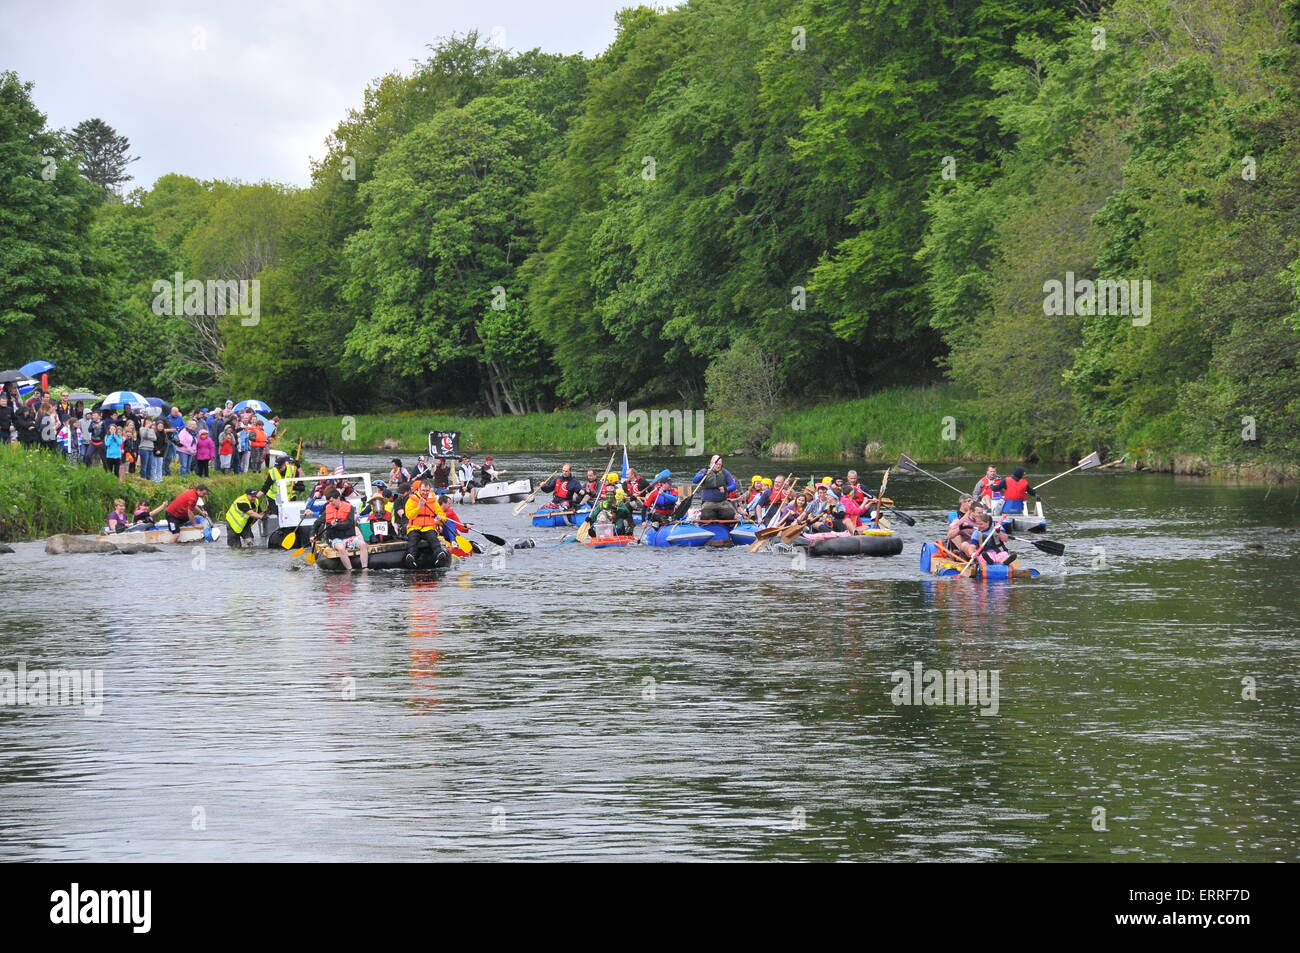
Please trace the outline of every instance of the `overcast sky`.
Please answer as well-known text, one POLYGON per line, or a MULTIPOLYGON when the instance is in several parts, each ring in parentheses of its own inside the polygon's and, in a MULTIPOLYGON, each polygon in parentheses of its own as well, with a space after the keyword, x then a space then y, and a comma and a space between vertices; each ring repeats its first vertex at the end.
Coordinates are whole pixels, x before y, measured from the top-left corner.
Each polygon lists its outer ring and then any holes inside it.
POLYGON ((614 40, 614 13, 637 0, 265 0, 145 2, 98 0, 0 0, 0 66, 35 84, 33 99, 53 127, 70 128, 85 118, 100 117, 129 139, 139 160, 129 168, 135 179, 124 187, 150 186, 163 173, 307 185, 310 159, 323 156, 325 138, 349 108, 359 107, 368 81, 392 71, 408 72, 437 38, 476 29, 508 49, 598 55, 614 40))

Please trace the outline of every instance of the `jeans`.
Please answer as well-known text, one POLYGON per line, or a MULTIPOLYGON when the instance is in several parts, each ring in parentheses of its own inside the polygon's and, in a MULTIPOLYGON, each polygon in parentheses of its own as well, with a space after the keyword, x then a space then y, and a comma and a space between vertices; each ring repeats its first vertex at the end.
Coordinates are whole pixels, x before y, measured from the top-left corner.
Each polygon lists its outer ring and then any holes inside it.
POLYGON ((161 475, 169 475, 171 470, 171 464, 176 455, 176 450, 174 445, 169 440, 166 446, 164 455, 161 462, 161 475))
POLYGON ((182 453, 178 453, 180 460, 180 475, 187 475, 192 471, 194 460, 193 454, 182 453))

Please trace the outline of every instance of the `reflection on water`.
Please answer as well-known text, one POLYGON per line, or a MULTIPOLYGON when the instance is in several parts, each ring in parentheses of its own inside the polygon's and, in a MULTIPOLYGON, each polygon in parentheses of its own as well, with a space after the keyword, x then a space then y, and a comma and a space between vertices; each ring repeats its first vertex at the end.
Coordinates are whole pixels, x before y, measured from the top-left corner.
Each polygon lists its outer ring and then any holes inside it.
MULTIPOLYGON (((1092 474, 1055 483, 1051 504, 1079 527, 1051 529, 1071 550, 1061 561, 1023 547, 1044 578, 1007 584, 921 577, 916 566, 919 541, 941 526, 947 491, 923 481, 891 476, 891 495, 920 521, 897 559, 794 560, 788 555, 639 548, 597 550, 559 542, 564 531, 533 529, 503 506, 466 508, 465 515, 488 532, 536 538, 539 547, 475 558, 442 575, 325 574, 280 551, 209 549, 199 569, 186 548, 128 557, 45 556, 37 543, 0 558, 6 613, 0 621, 0 666, 98 668, 105 673, 104 715, 92 719, 71 708, 0 707, 0 857, 7 859, 332 859, 684 857, 827 859, 1296 860, 1297 598, 1284 568, 1300 556, 1293 503, 1256 489, 1148 476, 1092 474), (998 714, 969 705, 893 705, 891 672, 923 669, 999 672, 998 714), (1095 808, 1106 809, 1107 831, 1093 830, 1095 808)), ((545 456, 506 461, 510 469, 544 476, 559 461, 545 456)))

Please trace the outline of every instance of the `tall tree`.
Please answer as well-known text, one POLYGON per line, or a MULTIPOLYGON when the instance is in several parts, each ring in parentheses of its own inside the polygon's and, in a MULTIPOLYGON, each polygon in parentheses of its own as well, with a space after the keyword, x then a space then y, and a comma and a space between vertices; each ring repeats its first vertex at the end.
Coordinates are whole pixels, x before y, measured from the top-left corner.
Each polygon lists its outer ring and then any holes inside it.
POLYGON ((133 177, 126 173, 127 166, 140 157, 129 157, 130 143, 126 136, 117 134, 115 129, 99 118, 91 118, 78 124, 66 137, 70 151, 77 155, 82 175, 97 185, 107 194, 118 194, 119 187, 133 177))

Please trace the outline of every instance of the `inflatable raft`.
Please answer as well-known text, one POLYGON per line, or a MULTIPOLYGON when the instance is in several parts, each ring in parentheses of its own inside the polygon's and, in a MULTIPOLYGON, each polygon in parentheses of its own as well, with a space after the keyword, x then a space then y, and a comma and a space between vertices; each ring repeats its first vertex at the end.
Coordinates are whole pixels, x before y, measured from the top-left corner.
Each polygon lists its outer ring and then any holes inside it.
MULTIPOLYGON (((966 561, 952 555, 941 544, 927 541, 922 547, 920 555, 920 569, 924 572, 940 576, 959 576, 966 561)), ((1008 580, 1020 578, 1035 578, 1039 576, 1038 570, 1022 566, 1017 569, 1009 565, 989 564, 980 560, 973 568, 969 575, 990 580, 1008 580)))
POLYGON ((531 517, 532 526, 548 528, 562 527, 573 523, 575 516, 572 510, 554 510, 542 509, 533 513, 531 517))
POLYGON ((805 534, 793 541, 795 545, 806 547, 810 556, 894 556, 902 553, 903 543, 891 530, 873 529, 856 535, 844 533, 805 534))
POLYGON ((637 541, 636 536, 624 535, 619 536, 599 537, 589 537, 583 544, 589 547, 599 548, 619 546, 625 546, 631 544, 635 544, 637 541))

